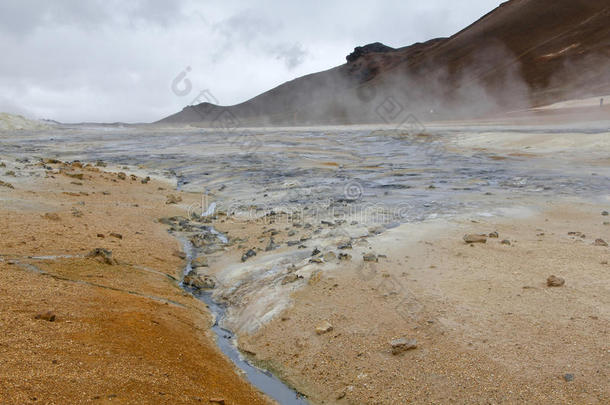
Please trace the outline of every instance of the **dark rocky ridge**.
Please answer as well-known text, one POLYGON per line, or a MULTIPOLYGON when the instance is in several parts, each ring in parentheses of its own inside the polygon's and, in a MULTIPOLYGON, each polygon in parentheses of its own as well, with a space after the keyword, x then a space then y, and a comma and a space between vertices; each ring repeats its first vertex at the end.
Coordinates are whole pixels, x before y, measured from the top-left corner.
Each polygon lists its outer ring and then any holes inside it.
POLYGON ((348 63, 354 62, 364 55, 371 53, 385 53, 390 52, 396 50, 379 42, 375 42, 361 47, 356 47, 353 52, 346 56, 346 59, 348 63))

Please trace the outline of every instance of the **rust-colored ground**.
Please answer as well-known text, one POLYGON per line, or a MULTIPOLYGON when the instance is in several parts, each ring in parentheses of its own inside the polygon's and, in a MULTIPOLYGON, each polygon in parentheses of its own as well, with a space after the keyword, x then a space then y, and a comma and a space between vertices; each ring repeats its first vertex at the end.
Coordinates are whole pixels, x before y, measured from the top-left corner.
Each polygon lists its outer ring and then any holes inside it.
POLYGON ((218 398, 229 404, 270 403, 267 399, 238 375, 233 366, 218 350, 209 331, 210 317, 203 304, 181 291, 172 277, 178 277, 183 262, 175 253, 179 245, 154 218, 181 213, 171 205, 166 205, 166 195, 172 192, 166 184, 154 181, 142 185, 139 179, 119 179, 116 174, 100 172, 95 168, 82 168, 53 164, 55 170, 46 172, 40 167, 30 167, 28 172, 17 173, 13 189, 0 186, 0 403, 200 403, 211 403, 218 398), (118 265, 108 265, 83 255, 97 247, 111 249, 118 265), (53 311, 57 317, 54 322, 34 318, 43 311, 53 311), (67 255, 72 257, 45 259, 28 256, 67 255), (113 237, 109 233, 119 233, 123 238, 113 237), (61 169, 75 176, 57 173, 61 169))

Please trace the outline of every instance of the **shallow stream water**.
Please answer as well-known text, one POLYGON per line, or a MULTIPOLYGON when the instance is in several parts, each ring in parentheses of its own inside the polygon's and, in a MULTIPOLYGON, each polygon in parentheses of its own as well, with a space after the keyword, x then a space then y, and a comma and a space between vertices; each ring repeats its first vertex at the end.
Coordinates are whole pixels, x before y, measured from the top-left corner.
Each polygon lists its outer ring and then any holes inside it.
MULTIPOLYGON (((225 314, 226 307, 212 299, 212 293, 209 291, 193 289, 188 286, 182 285, 183 288, 191 293, 197 298, 205 303, 214 318, 214 323, 211 329, 216 334, 216 341, 220 349, 244 374, 250 383, 282 405, 306 405, 307 401, 299 394, 287 386, 273 374, 267 371, 257 367, 248 361, 240 352, 235 343, 237 338, 234 333, 221 325, 225 314)), ((187 264, 184 270, 184 276, 192 270, 191 266, 191 262, 196 252, 190 242, 184 238, 180 238, 187 256, 187 264)))

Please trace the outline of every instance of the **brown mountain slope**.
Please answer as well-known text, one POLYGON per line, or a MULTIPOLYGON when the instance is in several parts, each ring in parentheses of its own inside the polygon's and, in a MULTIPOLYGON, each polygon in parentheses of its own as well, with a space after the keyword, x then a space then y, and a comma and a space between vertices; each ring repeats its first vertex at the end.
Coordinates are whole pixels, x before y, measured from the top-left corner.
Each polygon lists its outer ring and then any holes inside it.
POLYGON ((196 123, 200 125, 233 128, 246 125, 287 125, 367 123, 385 122, 399 124, 410 112, 422 119, 435 119, 478 116, 508 110, 521 109, 574 97, 608 94, 610 88, 610 0, 512 0, 505 3, 470 26, 449 38, 440 38, 398 49, 372 44, 355 50, 344 65, 293 80, 238 105, 222 107, 207 103, 186 107, 183 111, 163 119, 160 123, 196 123))

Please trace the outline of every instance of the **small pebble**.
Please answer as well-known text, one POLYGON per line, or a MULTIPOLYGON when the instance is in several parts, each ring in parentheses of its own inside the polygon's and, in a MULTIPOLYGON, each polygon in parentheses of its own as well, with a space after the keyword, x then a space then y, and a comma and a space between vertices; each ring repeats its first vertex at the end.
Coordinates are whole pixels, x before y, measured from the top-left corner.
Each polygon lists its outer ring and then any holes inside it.
POLYGON ((565 280, 562 278, 552 275, 547 278, 547 286, 550 287, 561 287, 565 285, 565 280))
POLYGON ((42 312, 36 315, 35 318, 36 319, 44 320, 50 322, 54 322, 56 318, 56 315, 51 311, 45 311, 47 312, 42 312))
POLYGON ((468 234, 463 236, 463 241, 469 244, 476 243, 486 243, 487 241, 487 236, 484 235, 468 234))

